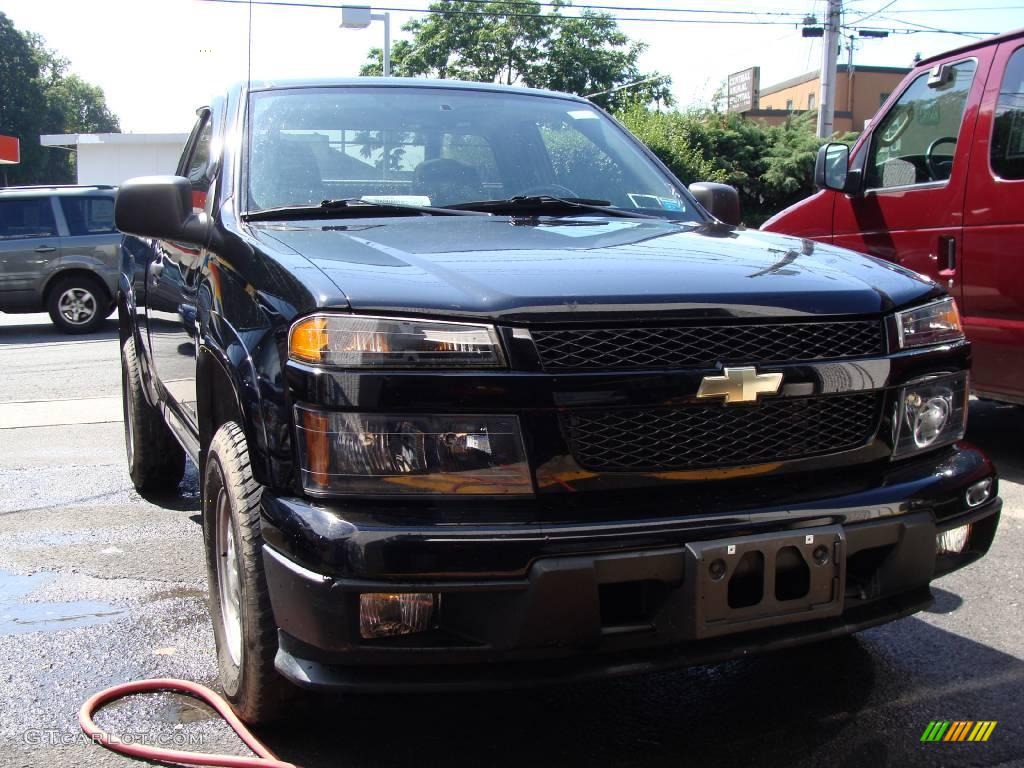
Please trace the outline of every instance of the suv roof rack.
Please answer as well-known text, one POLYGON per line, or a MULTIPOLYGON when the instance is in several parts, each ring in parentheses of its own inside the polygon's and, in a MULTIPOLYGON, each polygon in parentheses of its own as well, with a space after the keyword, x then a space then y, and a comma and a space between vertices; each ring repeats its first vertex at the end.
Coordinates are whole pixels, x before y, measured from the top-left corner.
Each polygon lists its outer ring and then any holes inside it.
POLYGON ((0 192, 13 191, 22 191, 64 189, 114 189, 114 185, 102 184, 87 184, 83 185, 75 184, 57 184, 55 185, 28 185, 0 187, 0 192))

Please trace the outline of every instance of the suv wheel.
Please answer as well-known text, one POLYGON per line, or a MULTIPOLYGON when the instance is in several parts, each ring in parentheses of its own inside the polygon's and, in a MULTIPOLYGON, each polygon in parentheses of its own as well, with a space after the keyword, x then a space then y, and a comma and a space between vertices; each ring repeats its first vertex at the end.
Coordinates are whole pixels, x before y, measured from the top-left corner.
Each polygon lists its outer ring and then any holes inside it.
POLYGON ((185 452, 170 431, 158 410, 146 401, 133 338, 128 338, 122 347, 122 396, 126 451, 131 479, 136 489, 140 491, 166 491, 175 489, 182 479, 185 469, 185 452))
POLYGON ((97 279, 87 275, 70 275, 57 278, 49 291, 47 301, 47 310, 54 324, 64 333, 87 333, 96 329, 110 314, 110 300, 105 289, 97 279))
POLYGON ((212 439, 206 458, 202 495, 204 529, 210 590, 209 597, 221 681, 227 698, 241 718, 251 724, 278 718, 293 688, 277 672, 273 664, 277 649, 277 627, 274 621, 262 561, 259 501, 263 489, 252 477, 245 436, 237 423, 229 422, 220 427, 212 439))

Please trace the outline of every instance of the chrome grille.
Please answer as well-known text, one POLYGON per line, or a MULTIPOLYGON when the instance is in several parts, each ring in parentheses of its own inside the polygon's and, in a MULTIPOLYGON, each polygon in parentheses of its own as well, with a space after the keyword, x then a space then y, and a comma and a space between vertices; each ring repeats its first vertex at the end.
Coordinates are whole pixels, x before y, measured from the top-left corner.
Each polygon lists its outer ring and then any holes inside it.
POLYGON ((591 471, 658 471, 730 466, 795 459, 855 449, 867 443, 875 434, 882 405, 882 393, 862 393, 824 397, 768 400, 749 406, 689 406, 672 409, 618 409, 570 412, 560 415, 563 431, 577 463, 591 471))
POLYGON ((794 362, 872 356, 885 353, 882 325, 879 320, 788 323, 582 329, 531 330, 544 370, 603 370, 712 367, 721 362, 742 362, 746 364, 794 362))

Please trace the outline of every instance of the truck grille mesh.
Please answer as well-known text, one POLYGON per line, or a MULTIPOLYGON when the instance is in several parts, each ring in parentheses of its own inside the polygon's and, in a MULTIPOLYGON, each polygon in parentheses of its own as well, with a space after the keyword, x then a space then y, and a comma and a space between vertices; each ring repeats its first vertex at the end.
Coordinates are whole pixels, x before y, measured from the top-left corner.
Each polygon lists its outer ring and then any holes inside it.
POLYGON ((720 362, 740 361, 746 364, 794 362, 869 356, 884 354, 882 326, 879 320, 743 325, 739 324, 677 327, 534 330, 532 333, 544 370, 597 370, 711 367, 720 362))
POLYGON ((810 398, 769 400, 750 406, 699 405, 668 409, 624 409, 570 412, 560 415, 562 427, 575 460, 583 467, 593 471, 658 471, 730 466, 801 458, 853 449, 866 444, 875 434, 882 405, 881 393, 860 393, 851 395, 810 398))

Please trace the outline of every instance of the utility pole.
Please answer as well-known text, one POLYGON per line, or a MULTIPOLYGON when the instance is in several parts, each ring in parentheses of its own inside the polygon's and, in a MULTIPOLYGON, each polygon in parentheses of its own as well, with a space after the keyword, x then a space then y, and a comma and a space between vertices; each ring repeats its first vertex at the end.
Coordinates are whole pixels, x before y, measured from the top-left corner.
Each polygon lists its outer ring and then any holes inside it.
POLYGON ((820 90, 817 126, 817 135, 822 138, 830 137, 834 131, 834 122, 837 63, 840 33, 841 0, 828 0, 828 10, 824 25, 822 63, 820 78, 820 90))

